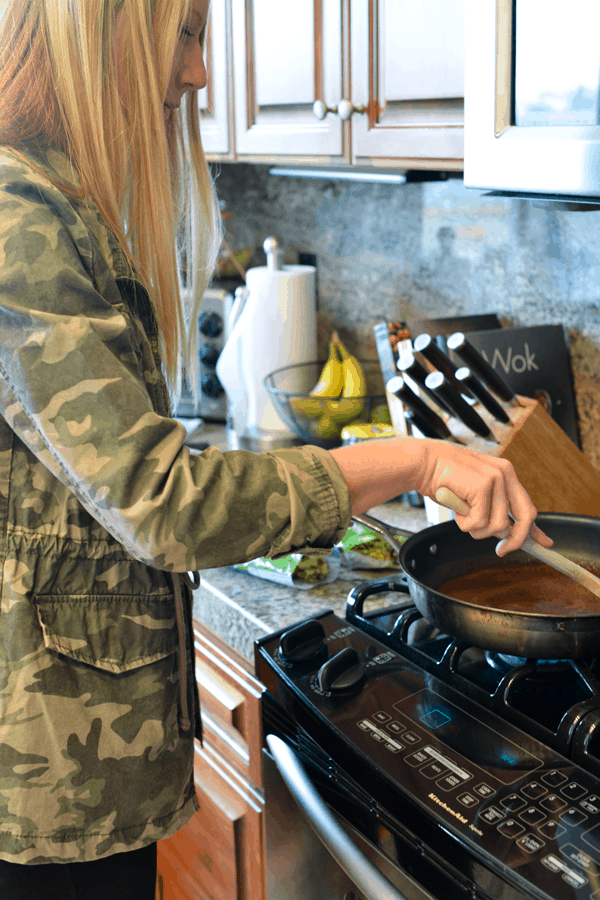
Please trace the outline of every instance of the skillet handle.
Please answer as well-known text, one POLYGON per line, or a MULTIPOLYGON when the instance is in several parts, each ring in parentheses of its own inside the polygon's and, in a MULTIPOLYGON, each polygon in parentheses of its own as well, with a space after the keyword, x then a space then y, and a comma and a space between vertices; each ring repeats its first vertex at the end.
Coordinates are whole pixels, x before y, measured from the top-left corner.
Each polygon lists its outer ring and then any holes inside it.
POLYGON ((394 532, 393 534, 389 526, 372 516, 365 514, 352 515, 352 520, 376 532, 382 536, 399 555, 402 546, 396 539, 394 535, 395 533, 407 538, 413 536, 414 532, 409 531, 393 526, 394 532))

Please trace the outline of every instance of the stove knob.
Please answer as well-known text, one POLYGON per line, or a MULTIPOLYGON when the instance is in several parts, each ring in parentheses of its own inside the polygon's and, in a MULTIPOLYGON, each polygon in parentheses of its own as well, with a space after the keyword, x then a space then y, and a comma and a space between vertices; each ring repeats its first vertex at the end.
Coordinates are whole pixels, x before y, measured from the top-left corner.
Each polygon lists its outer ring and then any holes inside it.
POLYGON ((206 374, 201 376, 201 392, 208 397, 215 399, 219 398, 224 392, 224 390, 216 374, 206 374))
POLYGON ((288 662, 305 662, 322 653, 325 648, 325 631, 322 624, 317 620, 310 620, 292 628, 281 636, 279 645, 281 657, 288 662))
POLYGON ((218 360, 220 353, 219 349, 215 346, 208 343, 201 344, 199 351, 199 356, 202 363, 209 368, 214 369, 218 360))
POLYGON ((217 313, 213 312, 209 313, 205 312, 199 316, 199 330, 204 336, 214 338, 218 337, 223 332, 223 318, 217 313))
POLYGON ((366 679, 364 666, 359 660, 357 651, 353 648, 347 647, 323 664, 316 675, 319 687, 323 692, 344 693, 360 690, 366 679))

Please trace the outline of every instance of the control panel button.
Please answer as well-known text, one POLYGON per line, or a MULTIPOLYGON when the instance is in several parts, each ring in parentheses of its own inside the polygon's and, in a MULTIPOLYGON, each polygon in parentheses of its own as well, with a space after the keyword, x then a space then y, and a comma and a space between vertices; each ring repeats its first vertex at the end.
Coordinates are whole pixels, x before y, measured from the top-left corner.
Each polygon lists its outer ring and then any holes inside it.
POLYGON ((584 876, 554 854, 549 854, 542 859, 542 863, 549 869, 554 872, 561 872, 564 880, 576 889, 585 886, 588 882, 584 876))
POLYGON ((552 813, 557 813, 564 809, 567 805, 566 801, 555 794, 550 794, 540 801, 540 806, 552 813))
POLYGON ((527 853, 531 854, 539 851, 544 847, 546 842, 532 833, 528 833, 517 840, 517 845, 527 853))
POLYGON ((463 781, 457 775, 453 773, 449 773, 447 776, 436 781, 436 785, 440 787, 442 790, 449 791, 463 784, 463 781))
POLYGON ((580 801, 580 806, 584 809, 591 814, 597 814, 600 810, 600 798, 595 795, 591 795, 580 801))
POLYGON ((547 817, 538 809, 534 807, 530 807, 519 814, 519 818, 527 824, 531 826, 534 826, 544 821, 547 817))
POLYGON ((511 812, 515 812, 526 806, 526 802, 524 798, 514 792, 500 801, 501 806, 511 812))
POLYGON ((467 792, 457 796, 458 801, 462 804, 468 808, 470 808, 478 804, 480 800, 472 794, 467 792))
MULTIPOLYGON (((429 757, 426 753, 420 750, 411 754, 405 758, 405 762, 410 766, 415 767, 421 765, 429 759, 429 757)), ((404 740, 406 737, 404 734, 404 740)))
POLYGON ((512 839, 516 838, 525 832, 525 828, 513 819, 508 819, 498 826, 498 831, 506 837, 512 839))
POLYGON ((553 853, 550 853, 542 859, 542 863, 552 872, 562 872, 563 879, 574 888, 580 888, 585 886, 588 882, 586 878, 553 853))
POLYGON ((380 723, 384 723, 388 722, 391 718, 391 716, 383 711, 379 711, 373 714, 373 719, 380 723))
POLYGON ((400 734, 405 730, 405 726, 401 725, 397 720, 393 720, 386 725, 386 728, 391 732, 395 734, 400 734))
POLYGON ((541 780, 545 783, 551 787, 556 788, 563 784, 567 781, 567 776, 557 770, 553 770, 541 776, 541 780))
POLYGON ((586 794, 586 790, 581 785, 576 782, 571 782, 560 789, 560 793, 566 797, 567 799, 572 801, 577 800, 586 794))
POLYGON ((420 742, 421 738, 412 732, 408 731, 403 735, 403 739, 409 744, 413 745, 420 742))
POLYGON ((572 827, 580 824, 588 818, 586 814, 575 808, 571 807, 564 812, 560 817, 561 823, 568 827, 572 827))
POLYGON ((473 789, 479 796, 486 799, 493 795, 494 791, 492 787, 485 783, 481 783, 473 789))
POLYGON ((538 782, 530 782, 521 789, 523 794, 532 800, 538 799, 548 793, 548 790, 538 782))
POLYGON ((587 871, 596 865, 595 863, 588 855, 572 844, 569 843, 561 846, 561 855, 575 863, 583 869, 587 871))
POLYGON ((490 824, 494 824, 502 820, 506 817, 506 813, 495 806, 490 806, 481 813, 481 818, 490 824))
POLYGON ((420 771, 420 774, 429 779, 436 778, 447 772, 447 768, 437 762, 433 762, 428 765, 423 767, 420 771))
POLYGON ((566 829, 554 819, 550 819, 538 827, 538 831, 545 837, 551 839, 555 839, 566 833, 566 829))
POLYGON ((590 846, 590 847, 596 851, 600 851, 600 825, 598 825, 583 834, 582 837, 583 842, 590 846))

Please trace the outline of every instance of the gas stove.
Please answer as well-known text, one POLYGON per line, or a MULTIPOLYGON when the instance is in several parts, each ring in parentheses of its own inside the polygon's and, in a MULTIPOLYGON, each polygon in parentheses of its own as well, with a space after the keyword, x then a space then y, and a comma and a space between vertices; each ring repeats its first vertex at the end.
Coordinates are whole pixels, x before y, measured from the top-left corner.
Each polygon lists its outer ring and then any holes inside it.
POLYGON ((600 742, 597 737, 600 719, 600 661, 596 659, 576 660, 535 660, 506 655, 473 647, 442 634, 423 617, 412 603, 405 577, 393 577, 363 584, 352 590, 347 600, 346 619, 460 692, 464 696, 478 702, 600 777, 600 742), (405 599, 388 610, 370 612, 364 608, 370 601, 383 595, 405 599))
POLYGON ((329 807, 398 867, 399 897, 487 900, 600 900, 600 756, 598 740, 600 713, 600 669, 596 660, 536 661, 504 656, 467 646, 439 632, 414 608, 402 575, 358 585, 348 597, 345 621, 329 611, 256 642, 256 673, 265 686, 264 733, 278 736, 292 747, 329 807))

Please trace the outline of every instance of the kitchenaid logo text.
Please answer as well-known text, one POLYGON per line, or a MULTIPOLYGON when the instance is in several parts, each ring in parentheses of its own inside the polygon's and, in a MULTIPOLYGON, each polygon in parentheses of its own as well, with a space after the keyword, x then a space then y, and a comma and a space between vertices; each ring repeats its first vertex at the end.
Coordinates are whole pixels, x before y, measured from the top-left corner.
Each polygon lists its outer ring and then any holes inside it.
POLYGON ((450 807, 443 801, 438 798, 433 792, 428 795, 430 800, 432 800, 460 821, 461 823, 466 824, 468 820, 458 812, 454 810, 450 807))
MULTIPOLYGON (((539 371, 539 367, 535 362, 535 353, 531 353, 529 347, 528 343, 524 343, 524 354, 513 354, 513 348, 509 346, 505 359, 498 348, 495 349, 491 363, 492 368, 497 368, 498 361, 506 374, 512 370, 517 373, 534 370, 539 371)), ((488 363, 490 362, 488 355, 482 349, 481 353, 488 363)))

